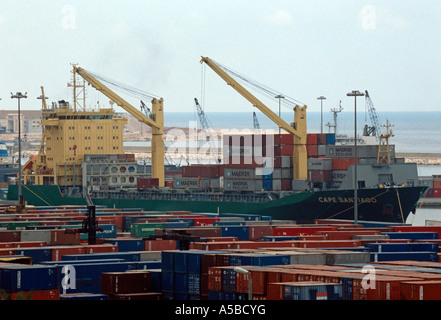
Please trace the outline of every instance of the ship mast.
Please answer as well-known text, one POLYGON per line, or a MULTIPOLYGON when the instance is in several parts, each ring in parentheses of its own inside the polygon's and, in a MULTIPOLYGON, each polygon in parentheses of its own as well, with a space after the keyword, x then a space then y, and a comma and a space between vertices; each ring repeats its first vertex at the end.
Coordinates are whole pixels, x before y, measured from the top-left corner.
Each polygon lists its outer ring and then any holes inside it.
POLYGON ((389 138, 394 136, 392 132, 393 131, 389 129, 394 126, 390 124, 388 120, 386 120, 386 125, 381 126, 385 128, 386 128, 386 133, 379 136, 379 145, 378 150, 377 163, 385 163, 389 164, 391 163, 390 154, 389 142, 389 138))
MULTIPOLYGON (((86 111, 86 104, 85 85, 85 81, 84 79, 82 84, 77 84, 77 75, 75 72, 71 72, 73 73, 72 82, 67 85, 73 87, 73 106, 74 112, 77 112, 77 105, 84 111, 86 111), (78 100, 82 100, 83 103, 82 108, 78 100), (82 98, 79 97, 82 95, 82 98), (78 92, 77 88, 79 88, 78 92)), ((78 64, 70 64, 74 67, 78 66, 76 65, 78 64)))

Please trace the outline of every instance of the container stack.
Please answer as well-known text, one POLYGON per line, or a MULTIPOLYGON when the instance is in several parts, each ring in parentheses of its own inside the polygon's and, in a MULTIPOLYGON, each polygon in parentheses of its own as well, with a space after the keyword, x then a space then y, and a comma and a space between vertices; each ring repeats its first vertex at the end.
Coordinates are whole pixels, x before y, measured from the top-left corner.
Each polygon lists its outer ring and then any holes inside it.
POLYGON ((74 232, 85 218, 87 208, 80 207, 45 207, 30 209, 28 213, 1 214, 0 247, 0 287, 2 298, 40 300, 246 300, 250 296, 256 300, 380 300, 441 299, 441 267, 440 238, 441 226, 384 225, 380 227, 335 220, 316 220, 314 224, 300 224, 294 221, 274 220, 265 216, 232 214, 194 213, 186 211, 145 211, 138 209, 118 209, 96 208, 96 217, 103 228, 96 245, 88 245, 84 235, 74 232), (375 269, 376 288, 365 287, 366 267, 375 269), (68 286, 62 280, 67 274, 64 268, 74 268, 76 287, 68 286))

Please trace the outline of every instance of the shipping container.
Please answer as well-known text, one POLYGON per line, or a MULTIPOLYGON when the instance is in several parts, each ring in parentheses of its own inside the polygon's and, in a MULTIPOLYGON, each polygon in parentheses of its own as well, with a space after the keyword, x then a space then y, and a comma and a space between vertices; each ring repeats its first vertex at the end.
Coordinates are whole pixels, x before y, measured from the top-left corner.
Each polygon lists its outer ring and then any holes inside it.
POLYGON ((113 239, 103 239, 104 243, 107 243, 112 244, 118 246, 118 251, 121 252, 140 251, 144 251, 145 247, 144 246, 144 242, 142 238, 127 239, 125 238, 117 238, 113 239))
MULTIPOLYGON (((18 300, 41 301, 55 301, 60 300, 60 292, 57 288, 52 290, 33 290, 29 291, 7 292, 2 293, 7 296, 6 300, 18 300)), ((2 296, 0 294, 0 300, 2 300, 2 296)))
POLYGON ((145 293, 137 293, 117 294, 111 295, 109 296, 109 300, 158 300, 163 300, 165 295, 159 292, 147 292, 145 293))
POLYGON ((61 294, 60 296, 60 300, 67 301, 72 301, 79 300, 83 301, 92 300, 104 301, 109 300, 109 296, 105 294, 82 293, 81 293, 72 293, 68 294, 61 294))
POLYGON ((441 300, 441 281, 412 281, 410 282, 401 282, 400 286, 401 292, 401 300, 441 300))
POLYGON ((33 265, 32 266, 26 265, 20 265, 12 266, 14 265, 0 266, 0 287, 1 289, 9 292, 39 290, 52 290, 58 288, 57 279, 57 268, 53 266, 33 265))
POLYGON ((318 143, 318 134, 316 133, 308 133, 307 136, 307 145, 317 145, 318 143))
POLYGON ((151 292, 151 273, 148 271, 127 271, 125 272, 105 272, 101 274, 101 293, 112 295, 110 294, 142 293, 151 292))
POLYGON ((159 186, 159 179, 157 178, 151 178, 141 177, 137 177, 137 188, 141 190, 143 189, 147 189, 158 188, 159 186))
POLYGON ((337 284, 314 282, 301 282, 285 283, 284 288, 284 300, 343 300, 342 285, 337 284))
POLYGON ((308 177, 310 181, 321 182, 329 182, 333 180, 332 170, 308 170, 308 177))
POLYGON ((229 179, 225 179, 224 182, 224 190, 227 191, 259 191, 263 189, 263 184, 262 180, 243 180, 229 179))
POLYGON ((332 163, 332 159, 326 158, 308 158, 307 162, 308 166, 308 170, 332 170, 333 168, 332 163))

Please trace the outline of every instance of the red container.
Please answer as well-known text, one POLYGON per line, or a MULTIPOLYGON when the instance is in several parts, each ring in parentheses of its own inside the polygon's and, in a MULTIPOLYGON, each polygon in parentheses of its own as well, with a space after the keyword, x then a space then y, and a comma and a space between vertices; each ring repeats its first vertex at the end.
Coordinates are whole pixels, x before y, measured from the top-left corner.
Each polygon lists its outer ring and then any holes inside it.
POLYGON ((212 226, 214 222, 219 221, 220 221, 220 218, 212 218, 206 217, 204 218, 194 218, 194 225, 195 227, 199 227, 212 226))
POLYGON ((99 215, 101 216, 96 216, 96 220, 100 223, 98 224, 115 224, 115 225, 118 231, 123 229, 123 216, 117 215, 107 216, 103 216, 99 215))
POLYGON ((95 245, 85 245, 83 246, 85 255, 86 254, 95 253, 103 253, 114 252, 118 252, 118 247, 117 245, 105 244, 97 244, 95 245))
POLYGON ((62 256, 64 255, 68 255, 85 254, 84 246, 62 246, 58 247, 51 247, 51 256, 52 261, 62 261, 62 256))
POLYGON ((0 249, 0 256, 6 256, 15 255, 17 250, 14 248, 10 248, 12 249, 0 249))
POLYGON ((281 189, 284 191, 290 190, 292 189, 291 180, 292 179, 281 179, 281 189))
POLYGON ((224 267, 209 267, 208 270, 208 290, 211 291, 221 291, 222 289, 222 271, 224 267))
POLYGON ((273 235, 276 236, 298 236, 313 235, 318 231, 336 231, 337 229, 336 227, 328 226, 306 227, 296 227, 292 226, 294 227, 273 227, 273 235))
POLYGON ((441 189, 441 179, 434 179, 433 182, 433 188, 436 189, 441 189))
POLYGON ((127 271, 125 272, 105 272, 101 274, 101 293, 108 294, 116 294, 139 293, 145 293, 151 291, 151 273, 147 271, 127 271))
POLYGON ((51 231, 51 241, 50 245, 79 245, 80 243, 80 233, 66 233, 66 231, 62 229, 55 229, 51 231))
POLYGON ((293 156, 294 149, 294 145, 280 145, 280 156, 293 156))
POLYGON ((308 179, 310 179, 310 181, 329 182, 332 181, 332 170, 308 170, 308 179))
POLYGON ((433 192, 433 196, 434 198, 438 198, 441 197, 441 189, 435 189, 434 187, 433 192))
POLYGON ((144 241, 144 245, 145 251, 159 251, 170 250, 174 250, 178 249, 177 246, 177 241, 175 240, 165 240, 157 239, 155 240, 146 240, 144 241))
POLYGON ((307 156, 313 158, 318 156, 318 149, 317 145, 307 144, 309 145, 306 145, 307 152, 307 156))
MULTIPOLYGON (((332 161, 332 169, 335 170, 348 170, 349 167, 355 163, 355 159, 353 158, 333 158, 332 161)), ((359 159, 357 159, 357 164, 359 163, 359 159)))
POLYGON ((318 143, 318 134, 316 133, 310 133, 308 134, 307 135, 307 145, 317 145, 318 143))
MULTIPOLYGON (((60 300, 60 291, 58 290, 35 290, 33 291, 29 291, 13 292, 7 293, 8 297, 8 300, 16 300, 20 297, 18 296, 24 297, 28 300, 38 301, 49 300, 53 301, 54 300, 60 300)), ((2 300, 1 296, 0 295, 0 300, 2 300)))
POLYGON ((401 294, 401 300, 441 300, 441 281, 411 281, 409 282, 403 282, 400 284, 401 294))
POLYGON ((47 245, 45 241, 29 241, 23 242, 19 241, 21 242, 12 242, 14 248, 26 248, 39 247, 43 247, 47 245))
POLYGON ((439 236, 438 238, 441 239, 441 226, 392 226, 394 232, 438 232, 439 236))
POLYGON ((183 166, 182 169, 182 177, 198 177, 215 178, 221 176, 222 166, 223 165, 207 165, 197 164, 193 164, 190 166, 183 166))
POLYGON ((140 189, 147 189, 158 188, 159 186, 159 179, 157 178, 153 178, 137 177, 137 188, 140 189))
POLYGON ((20 231, 6 230, 1 230, 0 233, 0 242, 17 242, 21 240, 20 231))
POLYGON ((289 145, 295 144, 294 143, 294 136, 290 134, 280 134, 280 144, 289 145))
POLYGON ((262 236, 272 236, 273 234, 272 226, 268 225, 260 225, 256 226, 250 226, 248 227, 249 231, 249 240, 254 241, 260 241, 262 236))

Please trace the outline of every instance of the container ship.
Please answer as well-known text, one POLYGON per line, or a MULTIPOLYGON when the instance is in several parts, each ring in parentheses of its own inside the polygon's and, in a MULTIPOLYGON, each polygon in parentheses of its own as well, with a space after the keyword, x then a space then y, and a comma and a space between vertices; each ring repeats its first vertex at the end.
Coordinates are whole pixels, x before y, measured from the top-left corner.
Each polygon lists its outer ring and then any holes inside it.
MULTIPOLYGON (((98 76, 74 65, 73 74, 74 103, 72 107, 66 100, 48 106, 43 99, 42 117, 43 135, 38 155, 30 158, 23 168, 23 183, 22 194, 29 205, 52 205, 86 204, 86 195, 90 196, 94 204, 115 208, 141 208, 145 210, 181 210, 206 213, 238 213, 270 216, 276 219, 293 219, 303 221, 329 218, 397 222, 405 223, 407 217, 427 190, 427 186, 419 186, 416 164, 404 163, 404 159, 395 158, 395 146, 388 143, 351 145, 339 141, 334 134, 306 133, 306 106, 294 108, 294 122, 289 125, 276 116, 257 100, 252 102, 289 133, 274 134, 258 133, 247 135, 223 135, 222 140, 223 146, 222 163, 210 165, 195 165, 184 166, 175 171, 173 177, 166 175, 164 143, 163 139, 164 127, 163 99, 152 98, 152 112, 142 112, 119 96, 100 81, 98 76), (128 119, 116 116, 113 108, 101 108, 97 110, 85 110, 85 80, 118 105, 152 128, 152 162, 149 176, 141 174, 133 154, 123 154, 123 128, 128 119), (77 74, 84 78, 83 84, 76 79, 77 74), (352 184, 357 173, 357 188, 352 184), (83 92, 83 107, 79 102, 83 92), (358 196, 354 201, 355 190, 358 196), (354 217, 355 210, 359 216, 354 217)), ((7 198, 18 201, 18 185, 9 185, 7 198)), ((216 71, 224 77, 223 71, 216 71)))

